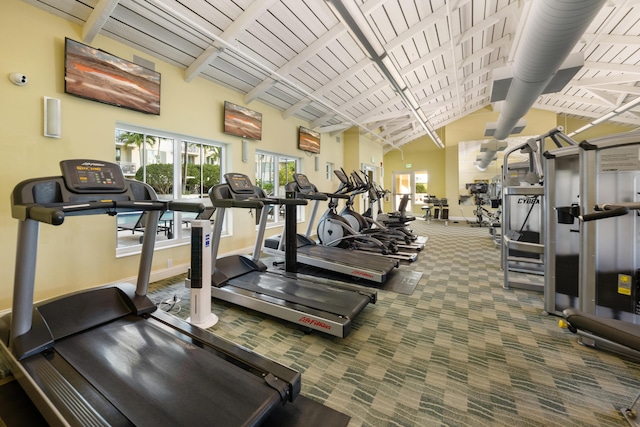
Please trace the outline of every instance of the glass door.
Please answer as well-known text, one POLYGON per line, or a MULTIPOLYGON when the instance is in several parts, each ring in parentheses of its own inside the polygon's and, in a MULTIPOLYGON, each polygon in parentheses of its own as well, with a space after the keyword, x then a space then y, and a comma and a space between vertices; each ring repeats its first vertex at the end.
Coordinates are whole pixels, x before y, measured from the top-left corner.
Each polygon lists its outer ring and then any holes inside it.
POLYGON ((393 186, 392 191, 393 193, 392 210, 396 211, 404 194, 409 194, 409 202, 406 209, 407 212, 411 212, 412 200, 413 202, 415 196, 414 191, 414 178, 412 172, 393 172, 393 186))

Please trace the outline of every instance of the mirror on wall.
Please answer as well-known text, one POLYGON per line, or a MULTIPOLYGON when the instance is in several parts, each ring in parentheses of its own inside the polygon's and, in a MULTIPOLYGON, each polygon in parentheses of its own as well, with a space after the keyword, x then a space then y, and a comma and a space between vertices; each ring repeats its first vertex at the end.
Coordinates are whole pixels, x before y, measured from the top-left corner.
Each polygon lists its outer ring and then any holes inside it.
MULTIPOLYGON (((486 208, 495 210, 499 207, 492 207, 491 200, 501 199, 502 177, 501 179, 504 152, 510 148, 523 143, 532 138, 531 136, 520 136, 500 141, 488 139, 467 141, 461 141, 458 145, 459 178, 458 201, 462 215, 467 219, 471 219, 475 205, 480 196, 486 208)), ((510 162, 528 162, 528 156, 515 152, 510 157, 510 162)))

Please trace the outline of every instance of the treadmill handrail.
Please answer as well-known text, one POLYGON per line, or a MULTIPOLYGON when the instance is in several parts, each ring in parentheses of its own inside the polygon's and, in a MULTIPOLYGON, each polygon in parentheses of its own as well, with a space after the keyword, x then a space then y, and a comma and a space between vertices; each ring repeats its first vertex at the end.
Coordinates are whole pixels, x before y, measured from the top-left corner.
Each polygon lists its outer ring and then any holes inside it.
POLYGON ((168 210, 185 212, 200 213, 204 212, 207 209, 204 203, 200 202, 196 203, 195 202, 175 201, 168 201, 167 206, 168 210))
POLYGON ((29 219, 49 224, 56 225, 61 225, 64 221, 65 214, 62 210, 55 208, 50 208, 38 206, 32 206, 25 209, 25 217, 22 219, 29 219))
POLYGON ((265 204, 269 204, 292 205, 304 205, 308 204, 307 200, 294 198, 277 198, 269 197, 265 203, 265 204))
POLYGON ((296 198, 314 200, 318 200, 325 201, 329 198, 328 197, 327 193, 316 192, 312 192, 308 193, 296 191, 296 198))
POLYGON ((211 200, 214 207, 221 208, 248 208, 259 209, 265 206, 262 200, 252 199, 237 200, 233 199, 216 199, 212 198, 211 200))
POLYGON ((348 194, 336 193, 332 193, 326 192, 324 194, 331 198, 344 199, 349 199, 351 196, 348 194))
POLYGON ((204 203, 197 203, 162 201, 147 202, 125 201, 106 201, 102 202, 73 203, 55 204, 54 206, 40 205, 14 205, 15 218, 22 220, 30 219, 36 221, 53 225, 61 225, 64 221, 66 214, 71 214, 85 212, 102 213, 113 214, 124 211, 163 211, 168 210, 200 213, 206 210, 204 203))

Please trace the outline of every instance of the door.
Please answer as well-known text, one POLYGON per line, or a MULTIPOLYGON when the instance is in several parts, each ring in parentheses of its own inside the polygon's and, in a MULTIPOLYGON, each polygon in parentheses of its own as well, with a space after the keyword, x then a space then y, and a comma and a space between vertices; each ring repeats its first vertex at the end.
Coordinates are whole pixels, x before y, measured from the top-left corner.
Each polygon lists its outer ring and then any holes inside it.
POLYGON ((414 187, 413 182, 413 174, 410 172, 393 172, 393 186, 392 190, 393 194, 393 199, 392 210, 396 211, 400 203, 400 201, 403 195, 408 194, 409 196, 409 202, 406 209, 407 212, 411 212, 412 202, 415 196, 413 192, 414 187))

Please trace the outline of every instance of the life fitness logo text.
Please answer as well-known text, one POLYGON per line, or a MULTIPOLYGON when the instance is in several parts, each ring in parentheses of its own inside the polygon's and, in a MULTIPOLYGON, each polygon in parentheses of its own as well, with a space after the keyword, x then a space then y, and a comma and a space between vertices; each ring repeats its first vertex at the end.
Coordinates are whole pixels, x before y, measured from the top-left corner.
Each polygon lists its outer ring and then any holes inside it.
POLYGON ((373 274, 358 270, 354 270, 350 273, 355 276, 359 276, 373 279, 373 274))
POLYGON ((309 317, 304 316, 299 319, 299 322, 307 324, 314 326, 316 326, 329 330, 331 329, 331 326, 323 322, 309 318, 309 317))

